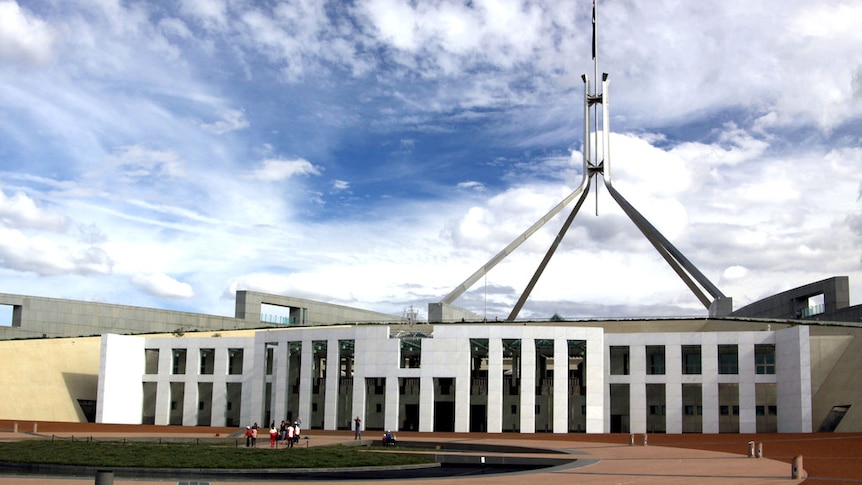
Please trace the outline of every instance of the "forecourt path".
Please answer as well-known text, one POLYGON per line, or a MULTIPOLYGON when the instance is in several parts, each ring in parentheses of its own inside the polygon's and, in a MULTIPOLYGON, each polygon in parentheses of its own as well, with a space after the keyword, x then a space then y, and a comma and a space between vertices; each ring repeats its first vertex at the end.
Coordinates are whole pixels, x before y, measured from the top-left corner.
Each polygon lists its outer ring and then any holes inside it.
MULTIPOLYGON (((550 469, 518 473, 452 478, 410 479, 411 484, 466 484, 523 485, 526 480, 541 483, 616 484, 666 484, 681 483, 750 485, 759 484, 794 484, 804 481, 791 479, 791 466, 787 463, 765 458, 749 458, 745 455, 665 446, 643 446, 637 441, 635 445, 589 441, 579 441, 575 438, 556 440, 547 435, 517 435, 517 439, 490 434, 414 433, 409 435, 409 440, 435 442, 450 441, 479 444, 512 445, 571 452, 584 466, 559 467, 550 469)), ((94 483, 94 477, 73 478, 37 477, 0 475, 0 485, 81 485, 94 483)), ((313 446, 340 443, 354 443, 352 432, 323 432, 310 430, 308 445, 313 446)), ((346 482, 328 481, 264 480, 244 481, 240 478, 227 481, 205 479, 210 485, 293 484, 299 483, 320 484, 346 482)), ((131 479, 115 477, 113 484, 118 485, 173 484, 190 481, 194 484, 194 479, 131 479)), ((156 436, 152 433, 106 433, 92 432, 85 436, 120 439, 124 436, 156 436)), ((0 439, 5 440, 32 437, 26 434, 0 432, 0 439)), ((183 437, 213 437, 210 433, 205 434, 183 433, 183 437)), ((376 432, 368 432, 363 435, 364 440, 379 439, 376 432)), ((404 441, 406 433, 400 433, 398 437, 404 441)), ((476 455, 490 455, 493 453, 470 453, 476 455)), ((263 446, 269 447, 267 438, 263 446)))

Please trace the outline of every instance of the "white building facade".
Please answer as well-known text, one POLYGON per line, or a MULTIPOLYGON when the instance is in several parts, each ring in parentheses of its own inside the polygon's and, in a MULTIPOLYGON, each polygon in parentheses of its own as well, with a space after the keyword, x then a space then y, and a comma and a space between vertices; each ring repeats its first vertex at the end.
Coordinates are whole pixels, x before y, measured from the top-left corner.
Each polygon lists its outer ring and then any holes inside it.
POLYGON ((304 429, 350 429, 356 416, 361 417, 364 429, 472 432, 632 433, 811 432, 811 379, 808 326, 792 326, 775 331, 729 332, 653 332, 615 333, 599 326, 523 324, 442 324, 407 326, 377 325, 324 326, 257 330, 252 336, 168 337, 106 335, 102 337, 96 421, 106 423, 219 426, 241 426, 301 419, 304 429))

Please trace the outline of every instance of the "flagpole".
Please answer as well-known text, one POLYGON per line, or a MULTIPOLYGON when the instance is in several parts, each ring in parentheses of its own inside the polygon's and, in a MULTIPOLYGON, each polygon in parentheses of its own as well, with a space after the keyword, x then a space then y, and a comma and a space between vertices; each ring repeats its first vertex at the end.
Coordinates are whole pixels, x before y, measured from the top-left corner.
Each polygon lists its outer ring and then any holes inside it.
MULTIPOLYGON (((592 5, 592 57, 594 62, 593 97, 596 98, 599 94, 598 90, 599 82, 598 72, 597 39, 596 27, 597 21, 597 0, 593 0, 592 5)), ((593 118, 595 142, 593 144, 592 162, 597 167, 599 163, 598 112, 597 104, 593 104, 593 118)), ((595 184, 595 215, 598 216, 598 196, 599 184, 595 184)))

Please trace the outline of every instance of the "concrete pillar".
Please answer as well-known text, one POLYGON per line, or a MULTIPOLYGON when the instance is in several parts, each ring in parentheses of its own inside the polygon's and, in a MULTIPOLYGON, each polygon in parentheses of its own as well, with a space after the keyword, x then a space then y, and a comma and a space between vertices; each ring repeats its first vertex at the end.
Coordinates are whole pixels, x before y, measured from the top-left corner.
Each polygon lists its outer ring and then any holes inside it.
POLYGON ((102 470, 98 470, 95 475, 95 485, 113 485, 114 481, 113 471, 102 470))

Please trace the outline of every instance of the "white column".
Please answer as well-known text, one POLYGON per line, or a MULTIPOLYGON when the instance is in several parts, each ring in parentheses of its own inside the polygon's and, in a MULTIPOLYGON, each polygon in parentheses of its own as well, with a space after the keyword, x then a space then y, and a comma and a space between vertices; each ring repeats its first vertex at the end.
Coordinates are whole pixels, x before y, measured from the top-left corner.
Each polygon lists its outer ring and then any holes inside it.
POLYGON ((754 355, 754 343, 740 343, 738 347, 739 381, 739 433, 756 433, 756 416, 755 412, 756 402, 755 374, 754 355))
POLYGON ((569 414, 568 403, 568 340, 564 337, 559 337, 554 339, 554 360, 553 383, 554 387, 553 400, 553 433, 568 433, 568 416, 569 414))
POLYGON ((173 353, 172 348, 169 346, 159 346, 159 371, 157 389, 155 416, 155 425, 168 425, 170 416, 170 380, 172 373, 172 368, 173 353))
POLYGON ((265 344, 262 338, 256 337, 243 347, 242 379, 241 398, 241 412, 246 423, 257 423, 261 425, 263 417, 262 411, 264 375, 265 354, 261 357, 265 344))
POLYGON ((590 333, 587 339, 586 360, 587 367, 586 372, 587 385, 586 392, 586 405, 587 409, 586 428, 586 433, 601 433, 610 431, 610 423, 609 414, 606 418, 605 411, 606 393, 609 389, 606 379, 605 346, 603 329, 590 333))
POLYGON ((214 368, 212 398, 212 426, 226 426, 226 411, 227 395, 226 384, 228 351, 228 347, 220 347, 216 346, 214 350, 214 368))
POLYGON ((426 432, 434 431, 434 380, 432 376, 420 376, 420 391, 419 414, 419 431, 426 432))
POLYGON ((523 433, 535 433, 535 408, 536 368, 536 355, 535 340, 531 338, 521 338, 520 367, 520 382, 519 384, 520 396, 519 430, 523 433))
POLYGON ((467 339, 467 365, 458 369, 455 381, 455 432, 469 432, 470 422, 470 361, 469 357, 470 352, 469 339, 467 339))
POLYGON ((338 339, 329 339, 327 343, 326 369, 324 419, 324 429, 329 430, 337 430, 337 420, 338 402, 341 398, 338 391, 340 376, 340 360, 339 351, 340 347, 338 339))
POLYGON ((629 382, 630 404, 629 408, 630 418, 630 431, 633 433, 647 433, 647 428, 646 390, 645 373, 646 368, 645 359, 645 345, 629 345, 629 382))
POLYGON ((395 375, 386 376, 385 385, 385 403, 384 410, 385 416, 384 418, 385 428, 389 430, 398 430, 401 418, 399 414, 400 405, 399 384, 399 378, 395 375))
POLYGON ((182 426, 193 426, 197 425, 198 402, 198 393, 197 378, 200 367, 200 348, 189 348, 186 351, 186 363, 185 374, 183 377, 183 401, 182 405, 183 409, 182 422, 182 426))
POLYGON ((718 385, 718 358, 717 345, 714 338, 707 342, 705 339, 701 347, 702 395, 702 433, 707 434, 714 434, 719 432, 719 408, 718 385))
POLYGON ((498 338, 489 338, 488 377, 487 431, 490 433, 502 433, 503 378, 502 374, 503 370, 503 354, 502 339, 498 338))
POLYGON ((809 328, 802 325, 776 331, 776 364, 778 423, 778 432, 787 432, 806 433, 812 431, 812 407, 809 328))
POLYGON ((673 433, 678 434, 682 433, 683 410, 682 397, 682 373, 680 340, 678 335, 673 335, 662 339, 665 343, 666 403, 666 432, 669 434, 673 433))
POLYGON ((273 363, 272 388, 273 399, 272 410, 273 419, 278 423, 282 420, 286 418, 287 408, 288 386, 289 364, 288 352, 289 346, 286 339, 280 339, 274 348, 273 363))
POLYGON ((314 351, 313 344, 313 340, 302 340, 301 363, 299 395, 299 402, 298 406, 297 417, 301 419, 303 424, 303 428, 307 429, 311 428, 312 381, 312 364, 314 351))

